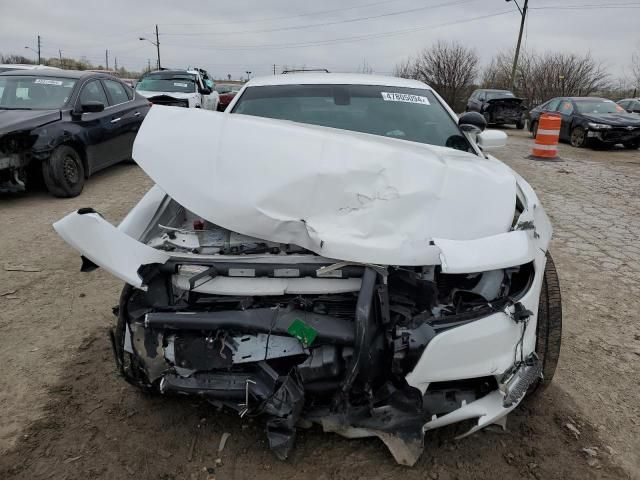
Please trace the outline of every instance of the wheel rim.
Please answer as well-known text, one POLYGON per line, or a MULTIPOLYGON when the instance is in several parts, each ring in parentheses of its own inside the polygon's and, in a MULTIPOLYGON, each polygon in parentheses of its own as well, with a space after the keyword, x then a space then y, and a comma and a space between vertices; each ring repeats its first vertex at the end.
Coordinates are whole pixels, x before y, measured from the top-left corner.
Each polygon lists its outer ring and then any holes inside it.
POLYGON ((68 155, 64 157, 63 164, 63 174, 66 181, 71 185, 76 184, 79 180, 79 169, 76 160, 72 157, 68 155))
POLYGON ((583 144, 584 140, 584 131, 580 129, 577 129, 572 132, 571 139, 571 141, 572 145, 576 146, 580 146, 583 144))

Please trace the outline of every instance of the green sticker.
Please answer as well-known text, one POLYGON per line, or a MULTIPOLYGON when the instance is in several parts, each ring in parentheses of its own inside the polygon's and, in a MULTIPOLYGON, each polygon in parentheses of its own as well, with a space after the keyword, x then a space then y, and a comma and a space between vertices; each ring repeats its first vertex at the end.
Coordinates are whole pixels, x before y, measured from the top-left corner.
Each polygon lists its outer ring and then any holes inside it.
POLYGON ((307 347, 311 345, 317 336, 317 331, 311 327, 307 325, 300 319, 295 319, 290 325, 287 330, 287 331, 291 336, 295 337, 301 341, 304 347, 307 347))

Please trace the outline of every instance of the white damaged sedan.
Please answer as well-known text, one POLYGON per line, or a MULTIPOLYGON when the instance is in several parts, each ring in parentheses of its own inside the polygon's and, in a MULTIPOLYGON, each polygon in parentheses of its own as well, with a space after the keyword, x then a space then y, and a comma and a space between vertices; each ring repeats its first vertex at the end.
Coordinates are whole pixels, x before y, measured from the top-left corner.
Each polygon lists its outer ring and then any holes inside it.
POLYGON ((551 382, 559 355, 562 316, 558 278, 548 250, 552 227, 533 189, 516 173, 484 151, 505 144, 505 133, 486 130, 483 117, 473 112, 458 118, 437 93, 419 81, 366 75, 296 74, 250 80, 223 114, 171 107, 152 107, 134 144, 134 159, 156 184, 115 228, 96 211, 86 207, 54 223, 54 228, 83 257, 83 271, 100 266, 125 282, 112 337, 117 367, 126 380, 148 392, 198 395, 239 414, 264 417, 269 445, 280 459, 288 457, 297 429, 313 423, 350 438, 375 436, 384 441, 398 463, 413 465, 421 455, 425 431, 462 421, 472 421, 468 434, 493 423, 505 426, 506 417, 528 393, 551 382))

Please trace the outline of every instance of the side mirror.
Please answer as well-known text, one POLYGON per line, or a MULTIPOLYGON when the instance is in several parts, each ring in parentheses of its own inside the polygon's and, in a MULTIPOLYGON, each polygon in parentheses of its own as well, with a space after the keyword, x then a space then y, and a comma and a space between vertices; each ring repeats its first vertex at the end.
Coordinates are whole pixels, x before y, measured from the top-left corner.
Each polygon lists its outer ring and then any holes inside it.
POLYGON ((90 101, 83 103, 81 106, 81 112, 84 113, 96 113, 104 111, 105 107, 105 106, 102 102, 94 101, 90 101))
POLYGON ((467 112, 459 117, 458 124, 460 129, 465 132, 470 133, 479 133, 485 130, 487 126, 487 122, 483 115, 477 112, 467 112))
POLYGON ((498 130, 486 130, 476 136, 476 140, 477 144, 484 150, 489 150, 499 148, 506 146, 507 142, 507 135, 505 132, 498 130))
POLYGON ((209 87, 206 86, 200 89, 200 93, 204 95, 208 95, 212 93, 212 89, 209 87))

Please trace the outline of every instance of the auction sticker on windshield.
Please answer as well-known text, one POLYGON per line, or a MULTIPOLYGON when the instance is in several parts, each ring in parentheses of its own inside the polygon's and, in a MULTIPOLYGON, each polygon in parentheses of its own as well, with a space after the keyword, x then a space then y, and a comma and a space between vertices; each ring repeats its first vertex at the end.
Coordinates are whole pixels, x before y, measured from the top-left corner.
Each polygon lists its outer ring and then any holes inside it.
POLYGON ((172 84, 177 87, 181 87, 185 88, 189 86, 188 85, 187 83, 175 82, 172 84))
POLYGON ((33 84, 40 84, 51 85, 62 86, 63 82, 59 80, 41 79, 36 79, 33 84))
POLYGON ((385 92, 381 92, 382 98, 386 101, 401 102, 421 104, 426 105, 431 105, 427 97, 410 94, 401 93, 385 92))

